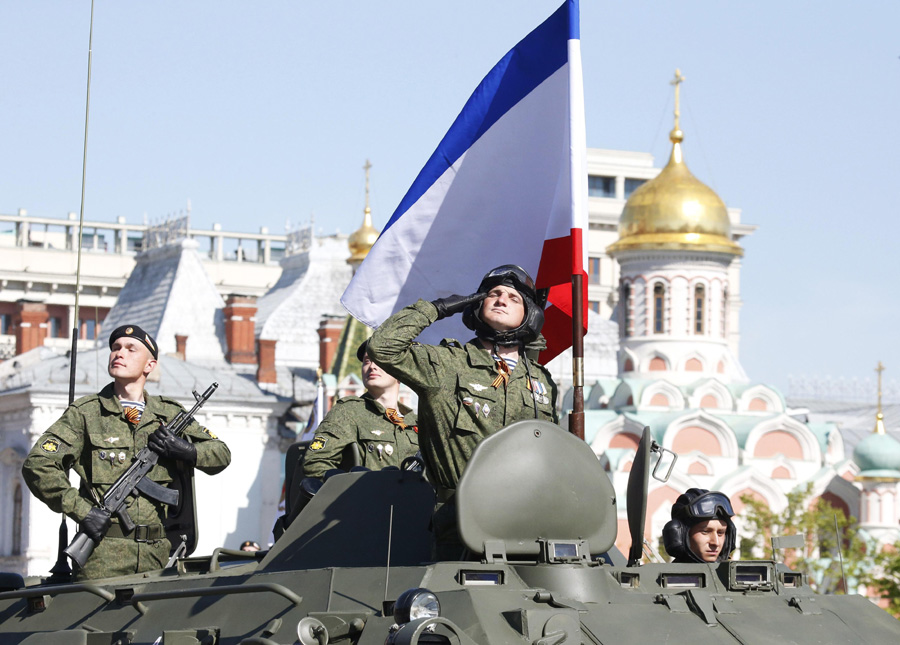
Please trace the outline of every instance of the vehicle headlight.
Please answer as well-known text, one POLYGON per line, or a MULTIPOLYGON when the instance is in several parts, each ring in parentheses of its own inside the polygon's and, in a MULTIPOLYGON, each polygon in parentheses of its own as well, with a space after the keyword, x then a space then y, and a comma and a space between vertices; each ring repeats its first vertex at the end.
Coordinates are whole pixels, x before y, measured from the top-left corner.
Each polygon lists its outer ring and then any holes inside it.
POLYGON ((413 588, 402 593, 394 604, 393 616, 397 624, 401 625, 422 618, 434 618, 440 616, 440 604, 435 594, 426 588, 413 588))

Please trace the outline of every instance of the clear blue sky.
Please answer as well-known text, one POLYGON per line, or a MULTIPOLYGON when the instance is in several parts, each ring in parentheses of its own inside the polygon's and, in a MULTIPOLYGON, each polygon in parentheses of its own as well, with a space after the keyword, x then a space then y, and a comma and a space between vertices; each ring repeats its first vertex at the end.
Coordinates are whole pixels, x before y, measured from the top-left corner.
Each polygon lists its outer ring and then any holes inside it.
MULTIPOLYGON (((601 2, 582 0, 582 33, 589 146, 653 152, 658 165, 667 159, 673 71, 680 66, 687 79, 682 91, 686 158, 694 173, 760 229, 745 242, 741 358, 751 378, 785 387, 789 373, 869 378, 878 359, 887 365, 886 379, 900 379, 898 220, 898 109, 900 105, 900 2, 888 0, 851 4, 840 2, 601 2)), ((372 159, 372 202, 376 227, 383 225, 477 83, 505 52, 556 8, 558 0, 511 0, 288 2, 117 2, 98 0, 95 13, 86 217, 99 220, 161 218, 192 203, 192 225, 252 231, 265 224, 273 232, 314 217, 323 232, 358 228, 364 201, 362 164, 372 159)), ((79 209, 90 1, 31 1, 0 4, 0 212, 58 216, 79 209)))

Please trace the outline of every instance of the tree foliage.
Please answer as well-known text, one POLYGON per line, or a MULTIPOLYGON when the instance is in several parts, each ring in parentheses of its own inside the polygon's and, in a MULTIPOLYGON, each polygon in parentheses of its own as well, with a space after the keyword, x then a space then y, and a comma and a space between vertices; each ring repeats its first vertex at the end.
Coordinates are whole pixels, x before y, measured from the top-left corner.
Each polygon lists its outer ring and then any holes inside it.
POLYGON ((875 556, 875 567, 868 579, 868 584, 880 594, 881 598, 887 601, 887 610, 896 617, 900 619, 900 541, 884 549, 875 556))
POLYGON ((742 514, 744 535, 740 545, 741 557, 747 559, 760 558, 784 561, 788 566, 805 574, 810 585, 820 593, 852 593, 856 585, 867 583, 873 560, 868 556, 866 541, 858 534, 856 518, 848 517, 821 497, 812 501, 811 484, 805 488, 788 493, 786 507, 780 512, 773 511, 766 502, 747 495, 740 497, 747 510, 742 514), (796 549, 785 549, 777 554, 772 553, 771 537, 801 535, 804 539, 804 547, 796 549), (840 551, 838 547, 838 534, 840 538, 840 551), (844 563, 842 576, 841 557, 844 563))

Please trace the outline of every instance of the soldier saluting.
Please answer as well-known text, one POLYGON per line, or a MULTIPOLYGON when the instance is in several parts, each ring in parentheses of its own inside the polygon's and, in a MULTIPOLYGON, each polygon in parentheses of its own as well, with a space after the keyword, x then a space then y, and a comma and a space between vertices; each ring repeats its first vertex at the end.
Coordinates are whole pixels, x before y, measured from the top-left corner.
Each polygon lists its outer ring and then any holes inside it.
POLYGON ((429 302, 422 299, 388 318, 375 332, 369 342, 368 351, 375 362, 419 395, 420 444, 430 478, 435 485, 441 505, 435 512, 433 523, 437 544, 436 559, 458 558, 461 542, 456 534, 453 495, 466 464, 481 440, 515 421, 534 419, 557 422, 557 389, 546 369, 525 355, 525 347, 538 339, 544 318, 532 279, 524 269, 515 265, 503 265, 492 270, 483 277, 476 293, 468 296, 455 295, 429 302), (463 312, 463 323, 477 336, 464 345, 455 340, 445 339, 437 346, 414 343, 414 339, 433 322, 463 312))
POLYGON ((193 420, 184 433, 185 438, 176 436, 162 426, 184 409, 177 401, 160 396, 151 396, 144 389, 147 378, 157 364, 158 348, 154 339, 137 325, 123 325, 110 334, 108 372, 114 380, 98 393, 77 399, 38 440, 23 463, 23 476, 31 492, 55 512, 62 512, 79 523, 80 527, 97 545, 84 567, 75 573, 78 580, 131 574, 165 567, 171 548, 163 526, 167 506, 140 494, 128 502, 127 510, 137 527, 127 536, 117 521, 98 507, 97 502, 130 464, 134 454, 147 445, 160 455, 160 460, 149 474, 151 481, 164 485, 174 481, 179 461, 209 474, 221 472, 231 462, 229 447, 193 420), (79 489, 72 487, 68 478, 68 470, 73 468, 82 480, 79 489))

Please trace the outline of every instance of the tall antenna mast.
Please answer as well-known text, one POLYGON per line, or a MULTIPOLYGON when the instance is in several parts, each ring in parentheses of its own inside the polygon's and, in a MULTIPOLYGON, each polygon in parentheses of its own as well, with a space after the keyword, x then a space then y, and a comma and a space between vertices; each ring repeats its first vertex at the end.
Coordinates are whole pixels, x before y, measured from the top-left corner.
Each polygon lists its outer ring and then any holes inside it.
MULTIPOLYGON (((91 9, 89 37, 87 81, 81 192, 79 226, 78 224, 75 300, 72 325, 72 344, 70 352, 70 365, 68 402, 69 406, 74 402, 75 394, 75 379, 77 356, 77 345, 79 333, 79 315, 80 273, 83 238, 84 212, 88 133, 92 60, 92 40, 93 32, 94 0, 91 0, 91 9)), ((68 563, 64 550, 68 543, 68 528, 66 522, 66 517, 63 513, 59 530, 58 553, 57 561, 51 569, 48 582, 54 583, 69 581, 72 575, 72 570, 68 563)))

